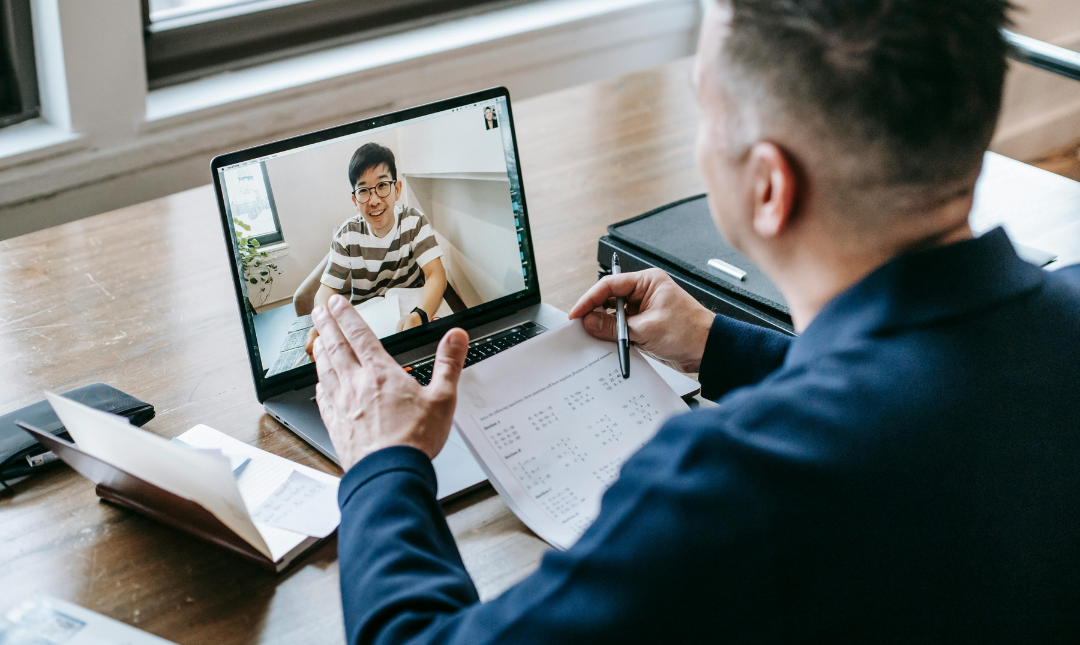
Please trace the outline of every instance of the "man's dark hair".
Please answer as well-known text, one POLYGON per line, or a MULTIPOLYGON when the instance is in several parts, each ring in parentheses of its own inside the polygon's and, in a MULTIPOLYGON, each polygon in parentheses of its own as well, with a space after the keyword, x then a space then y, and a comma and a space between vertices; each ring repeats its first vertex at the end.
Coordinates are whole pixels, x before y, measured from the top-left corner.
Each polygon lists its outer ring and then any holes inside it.
POLYGON ((394 153, 389 149, 376 143, 372 142, 363 145, 355 151, 350 161, 348 172, 350 188, 355 188, 357 180, 368 170, 383 164, 387 164, 392 181, 397 181, 396 163, 394 153))
POLYGON ((878 166, 861 170, 884 182, 932 184, 970 177, 978 167, 992 136, 1000 109, 1006 64, 1006 44, 999 30, 1008 24, 1009 0, 719 0, 732 8, 731 32, 725 43, 725 62, 748 84, 756 84, 796 125, 803 121, 824 125, 822 133, 844 149, 858 151, 873 148, 882 152, 878 166))

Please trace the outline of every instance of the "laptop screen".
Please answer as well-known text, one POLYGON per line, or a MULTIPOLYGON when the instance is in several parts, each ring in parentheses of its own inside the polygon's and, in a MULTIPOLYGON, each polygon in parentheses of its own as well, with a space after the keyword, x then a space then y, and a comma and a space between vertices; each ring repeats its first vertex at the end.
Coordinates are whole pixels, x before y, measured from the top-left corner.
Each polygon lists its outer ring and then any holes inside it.
POLYGON ((258 382, 314 369, 305 347, 312 329, 311 310, 335 294, 344 294, 384 344, 395 339, 422 338, 424 331, 444 330, 468 318, 468 314, 537 290, 507 97, 487 92, 467 103, 449 102, 441 109, 417 109, 269 145, 215 160, 216 183, 232 245, 245 320, 258 382))

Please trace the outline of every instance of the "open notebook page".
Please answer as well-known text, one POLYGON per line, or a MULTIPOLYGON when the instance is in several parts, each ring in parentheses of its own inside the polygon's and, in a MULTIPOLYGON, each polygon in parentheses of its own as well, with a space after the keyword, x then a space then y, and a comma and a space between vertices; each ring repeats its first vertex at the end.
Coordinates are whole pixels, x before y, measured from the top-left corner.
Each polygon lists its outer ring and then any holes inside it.
MULTIPOLYGON (((335 500, 340 479, 336 477, 251 446, 205 425, 197 425, 178 437, 183 442, 200 448, 217 449, 223 452, 247 457, 251 460, 236 481, 245 504, 252 515, 295 471, 331 486, 335 500)), ((255 520, 255 525, 272 552, 272 560, 276 561, 308 539, 308 535, 274 527, 255 520)), ((338 513, 336 507, 332 511, 338 513)))
POLYGON ((636 350, 631 351, 631 378, 622 379, 616 345, 589 337, 579 321, 573 321, 463 370, 454 424, 494 486, 521 520, 543 539, 562 550, 572 545, 595 519, 599 511, 601 496, 618 477, 622 464, 653 436, 665 419, 689 408, 636 350))

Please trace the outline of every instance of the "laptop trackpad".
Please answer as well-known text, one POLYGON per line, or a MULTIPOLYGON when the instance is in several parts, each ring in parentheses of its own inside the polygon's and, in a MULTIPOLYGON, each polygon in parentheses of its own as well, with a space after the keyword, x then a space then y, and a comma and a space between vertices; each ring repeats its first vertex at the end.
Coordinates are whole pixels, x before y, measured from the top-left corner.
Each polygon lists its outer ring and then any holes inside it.
POLYGON ((455 429, 451 429, 448 440, 439 454, 432 462, 435 470, 438 482, 437 499, 441 500, 486 480, 486 475, 465 445, 455 429))

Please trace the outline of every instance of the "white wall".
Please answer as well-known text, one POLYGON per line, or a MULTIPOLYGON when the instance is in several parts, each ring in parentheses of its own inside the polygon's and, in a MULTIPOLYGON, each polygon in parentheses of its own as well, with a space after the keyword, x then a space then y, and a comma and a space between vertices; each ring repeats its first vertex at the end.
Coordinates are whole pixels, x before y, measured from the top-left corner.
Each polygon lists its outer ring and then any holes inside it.
POLYGON ((467 306, 471 307, 523 289, 524 284, 514 222, 503 142, 507 124, 502 122, 497 129, 486 130, 483 107, 478 106, 400 129, 399 141, 401 151, 399 169, 407 182, 410 198, 428 217, 444 252, 444 262, 452 285, 467 306))
POLYGON ((471 307, 521 290, 525 287, 515 229, 508 181, 444 178, 414 178, 409 181, 410 190, 419 207, 427 213, 444 253, 443 260, 455 290, 467 306, 471 307))
MULTIPOLYGON (((992 149, 1008 156, 1023 160, 1036 159, 1056 150, 1080 143, 1080 83, 1020 63, 1011 63, 1005 91, 1002 114, 992 149)), ((1020 10, 1014 12, 1015 31, 1024 35, 1080 52, 1080 0, 1014 0, 1020 10)))
POLYGON ((488 130, 484 127, 483 109, 478 106, 469 109, 457 111, 438 118, 419 122, 401 130, 399 171, 407 175, 431 175, 451 173, 497 173, 505 176, 506 168, 502 140, 503 128, 488 130))

